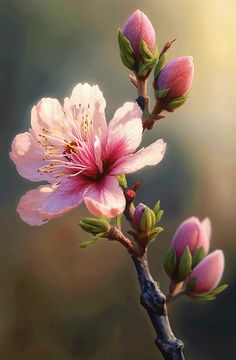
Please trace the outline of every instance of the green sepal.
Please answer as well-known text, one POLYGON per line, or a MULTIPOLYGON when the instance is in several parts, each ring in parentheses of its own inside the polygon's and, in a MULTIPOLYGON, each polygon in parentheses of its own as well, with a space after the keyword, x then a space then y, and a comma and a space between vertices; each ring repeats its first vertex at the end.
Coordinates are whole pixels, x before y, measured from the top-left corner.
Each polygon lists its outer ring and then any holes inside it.
POLYGON ((211 301, 215 299, 217 295, 224 291, 228 286, 227 284, 223 284, 225 285, 221 285, 211 291, 207 292, 197 295, 190 295, 194 300, 199 301, 211 301))
POLYGON ((119 230, 121 227, 121 222, 123 215, 123 213, 119 214, 121 215, 116 216, 115 221, 116 226, 119 230))
POLYGON ((164 231, 164 228, 162 227, 156 227, 152 229, 149 236, 149 240, 150 242, 154 241, 159 234, 164 231))
POLYGON ((122 29, 118 29, 118 40, 120 52, 120 56, 123 63, 126 67, 132 70, 135 70, 135 59, 134 52, 132 46, 130 42, 123 34, 121 30, 122 29))
POLYGON ((187 100, 189 96, 189 93, 187 93, 187 94, 181 97, 179 97, 174 99, 169 102, 168 103, 165 108, 167 111, 172 112, 176 109, 183 105, 187 100))
POLYGON ((120 186, 124 188, 127 188, 127 182, 125 174, 121 174, 117 175, 117 178, 120 186))
POLYGON ((167 274, 171 277, 173 277, 175 273, 177 260, 176 259, 176 252, 174 248, 172 247, 170 247, 167 252, 164 261, 164 268, 167 274))
POLYGON ((163 89, 155 90, 155 97, 161 99, 163 99, 168 94, 169 90, 169 88, 165 88, 167 89, 163 89))
POLYGON ((159 210, 156 216, 156 222, 159 222, 161 220, 164 213, 164 210, 159 210))
POLYGON ((160 209, 160 200, 159 200, 154 207, 153 210, 155 214, 156 215, 157 215, 160 209))
POLYGON ((149 49, 145 41, 142 39, 140 42, 140 44, 139 48, 141 56, 144 61, 151 60, 154 58, 154 54, 149 49))
POLYGON ((192 257, 188 247, 187 245, 180 259, 179 266, 178 264, 177 279, 179 281, 184 281, 188 275, 191 271, 192 261, 192 257))
POLYGON ((150 232, 153 228, 156 222, 156 217, 154 211, 147 207, 146 207, 143 213, 139 224, 139 228, 142 232, 146 233, 150 233, 150 232))
POLYGON ((138 77, 143 78, 147 77, 152 70, 155 65, 157 61, 157 59, 153 57, 153 59, 147 60, 146 60, 139 65, 138 68, 138 77))
POLYGON ((194 290, 196 283, 197 279, 196 277, 192 277, 188 279, 186 287, 186 293, 190 293, 194 290))
POLYGON ((86 241, 85 241, 79 245, 79 248, 83 248, 83 249, 90 245, 94 244, 96 241, 103 237, 104 233, 100 233, 98 234, 92 238, 86 241))
POLYGON ((164 53, 158 61, 155 67, 154 72, 154 78, 156 79, 158 76, 160 72, 164 66, 166 62, 166 53, 164 53))
POLYGON ((203 247, 201 247, 196 249, 192 256, 192 270, 200 261, 204 260, 203 259, 206 255, 206 253, 203 247))

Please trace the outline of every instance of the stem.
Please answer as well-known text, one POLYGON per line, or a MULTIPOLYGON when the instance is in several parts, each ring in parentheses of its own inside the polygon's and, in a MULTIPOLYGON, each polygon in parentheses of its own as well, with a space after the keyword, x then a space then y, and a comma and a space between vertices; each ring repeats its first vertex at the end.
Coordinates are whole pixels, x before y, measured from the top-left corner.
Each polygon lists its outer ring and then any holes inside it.
POLYGON ((146 253, 140 258, 132 257, 138 275, 138 279, 141 287, 140 302, 141 304, 147 311, 154 328, 156 332, 157 337, 155 343, 158 348, 163 356, 164 360, 184 360, 183 349, 184 345, 182 341, 176 339, 171 329, 167 313, 166 300, 165 296, 161 291, 159 285, 153 279, 150 273, 147 258, 146 253))

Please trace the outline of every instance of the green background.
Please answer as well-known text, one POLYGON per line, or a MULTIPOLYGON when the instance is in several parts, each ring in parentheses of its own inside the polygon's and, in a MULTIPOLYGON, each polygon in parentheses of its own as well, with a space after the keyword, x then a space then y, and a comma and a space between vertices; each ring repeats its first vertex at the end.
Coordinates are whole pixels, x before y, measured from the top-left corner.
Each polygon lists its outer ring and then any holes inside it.
MULTIPOLYGON (((139 180, 143 183, 137 199, 152 206, 159 198, 166 213, 162 223, 165 228, 158 241, 150 246, 149 257, 153 276, 159 280, 165 292, 168 287, 168 279, 163 270, 162 259, 178 224, 189 216, 210 217, 213 226, 212 249, 222 248, 226 256, 226 267, 223 280, 231 286, 212 303, 198 304, 188 299, 180 299, 170 307, 170 318, 175 334, 185 341, 187 360, 235 359, 236 322, 235 299, 235 233, 236 227, 235 152, 236 70, 235 24, 236 0, 177 0, 156 1, 66 0, 0 0, 0 138, 1 172, 0 180, 1 198, 0 287, 0 359, 89 360, 141 360, 162 359, 153 344, 154 334, 145 312, 139 305, 139 290, 133 265, 124 249, 120 245, 102 240, 87 250, 78 250, 79 242, 89 237, 79 230, 78 219, 88 214, 83 207, 74 212, 40 227, 30 227, 21 221, 15 211, 20 196, 37 185, 20 177, 8 157, 12 140, 16 134, 27 130, 30 125, 30 109, 42 97, 55 97, 61 100, 70 93, 74 85, 80 81, 99 85, 107 101, 106 113, 108 121, 116 109, 126 101, 135 99, 136 94, 128 79, 128 71, 120 63, 116 37, 118 28, 137 7, 143 10, 154 24, 160 49, 166 41, 178 38, 168 56, 193 55, 195 64, 195 77, 191 96, 186 105, 158 124, 153 131, 145 134, 144 141, 146 145, 162 136, 167 141, 168 147, 164 160, 157 166, 129 176, 129 182, 139 180)), ((152 96, 151 81, 148 93, 152 96)))

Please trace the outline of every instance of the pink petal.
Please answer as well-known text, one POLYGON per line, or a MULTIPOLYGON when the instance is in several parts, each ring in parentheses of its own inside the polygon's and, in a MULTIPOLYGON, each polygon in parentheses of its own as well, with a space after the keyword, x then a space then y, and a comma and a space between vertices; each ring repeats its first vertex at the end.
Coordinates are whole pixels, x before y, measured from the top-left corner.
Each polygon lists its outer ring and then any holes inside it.
POLYGON ((53 188, 49 186, 41 186, 36 189, 27 192, 21 199, 18 205, 17 210, 22 220, 30 225, 35 226, 41 225, 47 222, 47 218, 40 213, 39 209, 42 205, 43 201, 53 192, 53 188))
POLYGON ((166 144, 161 138, 149 146, 138 151, 137 153, 129 155, 117 160, 113 166, 110 172, 111 174, 115 175, 123 173, 128 174, 136 171, 146 166, 153 166, 159 163, 162 159, 165 153, 166 148, 166 144))
POLYGON ((45 173, 41 175, 37 170, 38 169, 43 166, 46 165, 47 161, 43 161, 43 155, 35 138, 32 133, 26 132, 25 133, 19 134, 14 138, 12 145, 12 152, 9 154, 12 161, 15 163, 17 170, 21 176, 32 181, 39 181, 46 180, 51 181, 51 175, 45 173))
POLYGON ((142 123, 141 119, 132 119, 124 123, 117 124, 117 126, 108 132, 108 136, 107 141, 105 148, 105 153, 104 160, 112 163, 119 159, 123 156, 131 154, 135 151, 140 144, 142 139, 142 134, 143 130, 142 123))
POLYGON ((205 218, 201 223, 201 226, 206 235, 209 240, 210 240, 212 231, 211 222, 209 218, 205 218))
MULTIPOLYGON (((51 133, 56 136, 60 137, 64 140, 67 127, 69 128, 69 124, 67 124, 65 116, 63 109, 57 99, 47 98, 42 98, 37 104, 37 105, 32 108, 31 117, 31 124, 32 128, 39 140, 43 140, 39 135, 39 134, 47 136, 48 134, 51 135, 51 133)), ((51 143, 53 141, 50 139, 51 143)))
POLYGON ((83 199, 83 195, 86 189, 90 186, 91 182, 83 177, 77 176, 74 178, 69 178, 58 186, 45 200, 42 205, 40 209, 40 213, 48 219, 52 219, 60 216, 72 210, 77 207, 82 203, 83 199))
POLYGON ((123 192, 120 187, 118 181, 115 177, 110 176, 106 176, 101 182, 102 183, 92 185, 85 195, 84 200, 86 206, 91 213, 96 216, 104 216, 108 218, 111 218, 116 216, 123 212, 125 207, 125 200, 123 192))
POLYGON ((138 105, 135 103, 131 102, 127 102, 120 108, 118 108, 108 126, 108 130, 111 131, 117 127, 119 125, 123 125, 127 123, 129 121, 133 119, 141 119, 142 117, 142 112, 138 105))
POLYGON ((190 278, 196 278, 196 284, 194 289, 191 293, 198 294, 207 292, 215 288, 219 283, 223 274, 224 268, 224 253, 220 250, 216 250, 204 258, 194 269, 190 275, 190 278))
POLYGON ((92 125, 93 131, 96 136, 99 128, 101 133, 107 130, 107 125, 105 117, 105 111, 106 103, 102 93, 97 85, 91 86, 86 83, 84 84, 77 84, 74 88, 72 92, 70 99, 66 98, 65 101, 65 111, 69 116, 73 116, 74 111, 73 108, 74 106, 81 122, 83 115, 84 117, 88 116, 88 120, 92 125))

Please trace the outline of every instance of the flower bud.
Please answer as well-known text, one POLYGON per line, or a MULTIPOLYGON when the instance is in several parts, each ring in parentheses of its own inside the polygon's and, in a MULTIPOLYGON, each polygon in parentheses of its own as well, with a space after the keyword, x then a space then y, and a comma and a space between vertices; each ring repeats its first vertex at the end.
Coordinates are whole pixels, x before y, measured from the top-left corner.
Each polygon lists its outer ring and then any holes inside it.
POLYGON ((140 46, 141 40, 144 40, 149 50, 154 54, 155 46, 155 31, 150 21, 146 15, 140 10, 136 10, 128 19, 125 24, 122 31, 123 35, 129 40, 133 49, 136 61, 138 63, 142 61, 142 56, 140 52, 140 46))
POLYGON ((83 230, 90 233, 94 235, 101 234, 101 233, 105 235, 107 233, 108 233, 111 227, 109 223, 106 219, 102 218, 83 218, 79 223, 79 224, 83 230))
POLYGON ((149 208, 145 205, 141 203, 136 207, 136 208, 134 212, 134 222, 137 228, 144 233, 148 234, 153 228, 156 222, 156 217, 154 211, 149 208))
POLYGON ((160 101, 163 105, 163 108, 168 111, 172 111, 183 104, 187 99, 192 83, 194 73, 194 69, 193 58, 190 56, 183 56, 174 59, 165 65, 163 69, 159 73, 155 80, 154 86, 156 90, 156 96, 160 101))
POLYGON ((193 289, 191 289, 191 294, 199 294, 208 292, 216 288, 220 281, 224 270, 224 253, 220 250, 216 250, 204 258, 194 269, 191 273, 189 277, 189 281, 195 278, 195 283, 193 289))
POLYGON ((176 232, 172 240, 172 246, 175 250, 177 259, 181 257, 187 245, 192 256, 198 248, 203 248, 206 254, 208 253, 210 244, 211 228, 211 224, 209 219, 207 218, 200 222, 198 218, 192 217, 183 222, 179 227, 176 232))

